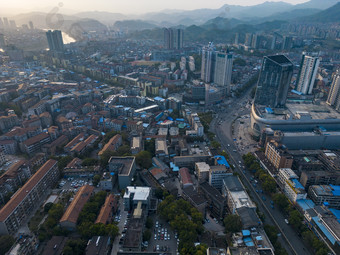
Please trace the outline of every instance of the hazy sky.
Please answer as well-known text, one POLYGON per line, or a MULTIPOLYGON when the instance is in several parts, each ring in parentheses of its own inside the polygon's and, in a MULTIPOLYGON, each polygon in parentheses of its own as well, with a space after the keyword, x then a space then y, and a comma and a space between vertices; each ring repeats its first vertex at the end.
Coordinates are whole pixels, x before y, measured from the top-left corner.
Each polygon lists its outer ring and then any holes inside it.
MULTIPOLYGON (((162 10, 165 9, 187 9, 210 8, 220 8, 223 4, 246 5, 253 5, 265 2, 265 0, 62 0, 58 1, 50 0, 1 0, 1 7, 0 14, 3 12, 11 12, 40 11, 48 11, 55 7, 62 5, 60 11, 65 13, 91 10, 117 12, 129 14, 149 12, 162 10)), ((283 1, 294 4, 306 2, 309 0, 269 0, 274 2, 283 1)))

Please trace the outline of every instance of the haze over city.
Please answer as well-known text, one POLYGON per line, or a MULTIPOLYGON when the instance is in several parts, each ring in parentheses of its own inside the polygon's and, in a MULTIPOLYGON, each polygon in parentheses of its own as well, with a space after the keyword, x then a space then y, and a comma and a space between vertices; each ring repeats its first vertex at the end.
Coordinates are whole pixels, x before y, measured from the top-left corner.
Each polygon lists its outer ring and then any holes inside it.
POLYGON ((340 0, 242 1, 200 0, 180 1, 130 0, 120 1, 98 0, 71 1, 13 0, 0 3, 0 255, 285 255, 340 255, 340 0))
MULTIPOLYGON (((56 6, 60 7, 61 2, 63 7, 59 9, 62 12, 71 14, 83 11, 102 11, 117 12, 125 14, 139 14, 149 12, 160 11, 165 9, 184 10, 190 10, 204 8, 219 8, 225 4, 234 5, 249 6, 259 4, 266 2, 265 0, 239 0, 235 1, 231 0, 213 0, 209 1, 201 0, 189 0, 185 1, 177 0, 170 1, 158 0, 127 0, 123 1, 119 0, 101 0, 95 1, 89 0, 77 1, 79 0, 58 1, 30 0, 32 1, 18 0, 12 1, 4 1, 1 5, 0 15, 8 13, 12 14, 18 14, 22 12, 37 11, 49 11, 56 6)), ((306 2, 308 0, 287 0, 282 2, 293 4, 298 4, 306 2)), ((280 2, 280 0, 273 0, 269 2, 280 2)))

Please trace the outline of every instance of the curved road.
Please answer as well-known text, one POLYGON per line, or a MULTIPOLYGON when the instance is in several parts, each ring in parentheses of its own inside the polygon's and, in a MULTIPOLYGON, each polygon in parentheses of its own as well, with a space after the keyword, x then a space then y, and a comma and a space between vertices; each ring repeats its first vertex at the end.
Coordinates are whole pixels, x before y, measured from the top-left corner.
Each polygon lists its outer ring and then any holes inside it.
POLYGON ((244 166, 242 156, 235 145, 232 135, 232 125, 234 120, 239 116, 249 114, 249 109, 244 108, 249 98, 247 93, 242 97, 232 101, 236 103, 230 107, 227 111, 218 113, 216 118, 211 123, 210 128, 216 135, 218 142, 220 142, 223 149, 227 152, 230 157, 231 162, 235 167, 235 171, 239 173, 244 185, 247 187, 252 198, 257 204, 260 210, 265 216, 265 222, 272 225, 276 225, 282 235, 279 240, 289 254, 303 255, 304 254, 309 255, 311 254, 305 246, 301 238, 297 234, 295 230, 290 226, 285 223, 285 218, 281 212, 277 208, 272 209, 270 204, 271 198, 269 195, 263 194, 260 192, 262 189, 259 184, 252 183, 252 174, 243 170, 239 165, 240 161, 244 166), (221 121, 220 125, 216 124, 221 121))

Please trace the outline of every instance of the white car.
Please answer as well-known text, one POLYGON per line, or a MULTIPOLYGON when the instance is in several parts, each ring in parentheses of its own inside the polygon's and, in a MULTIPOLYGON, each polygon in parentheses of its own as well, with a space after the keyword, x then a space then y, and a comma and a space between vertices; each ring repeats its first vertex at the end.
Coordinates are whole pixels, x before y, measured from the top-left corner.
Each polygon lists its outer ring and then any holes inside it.
POLYGON ((289 221, 286 219, 284 219, 285 223, 288 224, 289 224, 289 221))

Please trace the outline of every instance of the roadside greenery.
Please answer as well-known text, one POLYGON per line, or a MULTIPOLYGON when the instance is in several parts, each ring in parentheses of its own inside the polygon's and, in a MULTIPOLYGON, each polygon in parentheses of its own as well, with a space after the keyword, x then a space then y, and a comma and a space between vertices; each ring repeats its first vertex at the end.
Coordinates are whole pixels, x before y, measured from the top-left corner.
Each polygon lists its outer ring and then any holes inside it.
MULTIPOLYGON (((275 204, 282 212, 284 214, 288 215, 288 221, 291 226, 301 235, 306 244, 314 250, 315 254, 320 255, 327 255, 329 251, 328 247, 312 233, 304 223, 303 215, 297 210, 293 206, 285 195, 281 193, 276 193, 276 184, 274 179, 263 170, 253 154, 249 153, 242 156, 246 166, 248 170, 253 171, 256 178, 259 178, 262 183, 263 190, 271 194, 272 199, 275 204), (274 182, 275 184, 275 192, 274 189, 274 182)), ((280 243, 273 238, 275 232, 277 236, 278 230, 274 226, 270 226, 266 225, 265 229, 268 236, 274 240, 272 242, 274 246, 276 254, 287 254, 279 244, 280 243)))

